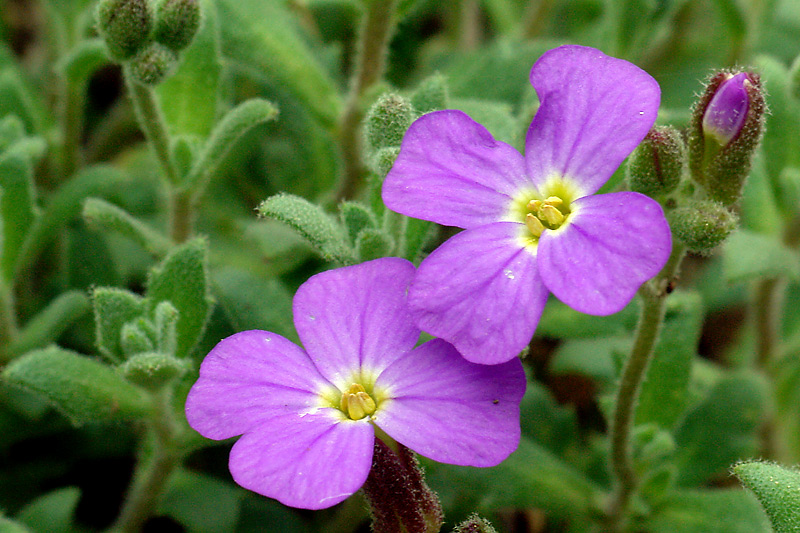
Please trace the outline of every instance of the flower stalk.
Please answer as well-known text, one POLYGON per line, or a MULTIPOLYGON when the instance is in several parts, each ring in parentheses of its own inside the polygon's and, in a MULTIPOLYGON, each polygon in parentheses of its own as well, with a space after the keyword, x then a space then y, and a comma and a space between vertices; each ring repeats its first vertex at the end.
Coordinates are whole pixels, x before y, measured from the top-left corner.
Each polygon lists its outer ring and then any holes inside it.
POLYGON ((620 531, 625 521, 629 504, 638 482, 632 459, 631 439, 636 406, 641 389, 641 385, 652 357, 664 319, 666 298, 670 292, 667 288, 677 274, 682 260, 686 252, 686 246, 676 241, 668 261, 660 273, 654 278, 642 286, 639 291, 642 301, 642 309, 631 353, 624 366, 616 398, 610 435, 611 452, 610 454, 611 472, 614 479, 614 490, 608 511, 609 527, 610 531, 620 531))
POLYGON ((373 0, 365 3, 366 11, 359 36, 356 60, 349 94, 339 127, 339 134, 344 165, 344 179, 338 194, 338 198, 348 198, 354 195, 362 175, 362 162, 359 129, 364 113, 361 100, 367 90, 375 84, 384 74, 388 47, 395 24, 395 14, 396 0, 373 0))

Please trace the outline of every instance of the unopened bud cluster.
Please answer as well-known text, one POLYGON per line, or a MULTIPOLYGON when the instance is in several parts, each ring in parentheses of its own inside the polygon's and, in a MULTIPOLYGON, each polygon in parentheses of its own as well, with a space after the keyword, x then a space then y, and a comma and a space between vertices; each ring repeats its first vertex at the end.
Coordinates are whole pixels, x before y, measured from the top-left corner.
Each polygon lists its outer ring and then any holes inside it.
POLYGON ((100 0, 96 13, 98 31, 103 38, 112 57, 129 65, 131 74, 141 83, 152 85, 162 82, 174 69, 178 62, 178 53, 190 44, 201 24, 201 13, 199 0, 161 0, 153 7, 151 0, 100 0))

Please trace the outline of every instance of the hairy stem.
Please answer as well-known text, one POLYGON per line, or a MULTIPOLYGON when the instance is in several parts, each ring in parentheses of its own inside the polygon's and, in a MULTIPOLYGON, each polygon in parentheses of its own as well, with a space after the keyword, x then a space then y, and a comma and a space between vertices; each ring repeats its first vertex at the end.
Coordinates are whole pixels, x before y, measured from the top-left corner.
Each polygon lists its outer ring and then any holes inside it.
POLYGON ((624 366, 617 394, 610 432, 610 462, 611 472, 614 479, 614 490, 608 511, 609 529, 613 531, 621 531, 624 524, 630 501, 638 483, 633 464, 631 444, 631 437, 635 413, 641 386, 654 351, 664 319, 666 298, 670 292, 666 289, 675 277, 686 250, 684 245, 675 242, 668 262, 657 276, 642 286, 639 292, 642 300, 642 309, 631 353, 624 366))
POLYGON ((353 197, 360 183, 363 172, 359 127, 363 117, 362 98, 366 91, 384 75, 386 54, 395 22, 394 17, 396 0, 372 0, 366 3, 366 11, 359 36, 357 53, 350 91, 339 126, 339 133, 344 165, 344 179, 337 196, 341 199, 353 197))

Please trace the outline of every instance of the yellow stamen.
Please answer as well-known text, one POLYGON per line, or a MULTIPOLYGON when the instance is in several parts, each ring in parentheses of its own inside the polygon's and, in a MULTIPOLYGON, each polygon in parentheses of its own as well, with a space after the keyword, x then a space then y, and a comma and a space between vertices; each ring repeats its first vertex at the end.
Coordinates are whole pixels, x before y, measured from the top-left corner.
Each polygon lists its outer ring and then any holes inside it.
POLYGON ((538 213, 538 217, 542 219, 549 224, 556 227, 560 225, 565 219, 564 215, 557 208, 552 205, 548 204, 544 204, 539 208, 538 213))
POLYGON ((541 221, 537 217, 530 213, 528 213, 525 218, 525 223, 528 229, 534 237, 540 237, 545 228, 541 221))
POLYGON ((536 212, 541 206, 543 202, 540 200, 535 199, 529 201, 526 207, 527 210, 532 212, 536 212))
POLYGON ((361 384, 353 383, 342 395, 340 403, 340 409, 345 413, 353 420, 359 420, 374 413, 377 407, 375 402, 365 390, 361 384))
POLYGON ((557 207, 563 204, 563 200, 559 197, 555 196, 550 196, 545 200, 545 204, 557 207))

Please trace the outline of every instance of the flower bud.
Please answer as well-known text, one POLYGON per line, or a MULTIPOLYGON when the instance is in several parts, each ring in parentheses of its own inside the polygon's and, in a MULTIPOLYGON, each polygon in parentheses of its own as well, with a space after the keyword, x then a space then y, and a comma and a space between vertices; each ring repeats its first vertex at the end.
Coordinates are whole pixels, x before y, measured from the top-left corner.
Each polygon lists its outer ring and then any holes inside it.
POLYGON ((147 0, 101 0, 97 8, 96 14, 98 30, 105 42, 111 55, 116 59, 122 61, 130 58, 143 48, 148 41, 152 25, 152 16, 147 0))
POLYGON ((372 468, 362 489, 369 506, 373 521, 372 527, 373 531, 404 531, 408 533, 432 533, 440 531, 443 521, 443 512, 438 498, 425 483, 422 469, 411 451, 398 443, 396 452, 389 448, 380 438, 376 438, 375 442, 372 468))
POLYGON ((191 43, 201 24, 201 12, 198 0, 163 0, 156 6, 156 20, 154 36, 156 41, 177 52, 184 49, 191 43))
POLYGON ((399 146, 406 131, 414 119, 414 109, 410 102, 401 96, 393 93, 388 93, 381 96, 370 109, 366 117, 365 126, 366 139, 370 148, 375 151, 388 147, 399 146))
POLYGON ((156 352, 145 352, 133 356, 120 366, 120 369, 127 380, 139 386, 152 391, 159 390, 181 375, 186 369, 185 363, 169 355, 156 352))
POLYGON ((456 526, 453 533, 497 533, 489 521, 475 514, 470 516, 463 522, 456 526))
POLYGON ((437 110, 446 109, 449 101, 448 90, 445 77, 438 72, 422 81, 411 97, 411 102, 414 108, 418 113, 422 114, 437 110))
POLYGON ((683 177, 686 166, 686 156, 684 144, 679 131, 670 126, 654 126, 627 161, 626 176, 630 190, 651 196, 669 193, 677 187, 683 177))
POLYGON ((178 63, 178 55, 172 50, 159 43, 153 42, 134 56, 130 62, 130 71, 134 78, 141 83, 147 85, 157 85, 172 74, 178 63))
POLYGON ((704 188, 710 197, 730 206, 739 199, 746 178, 750 170, 752 158, 760 142, 763 131, 766 106, 759 77, 755 74, 744 72, 734 74, 722 72, 712 78, 705 92, 694 108, 688 136, 689 160, 693 179, 704 188))
POLYGON ((669 222, 674 235, 686 244, 690 251, 706 255, 723 242, 738 225, 738 218, 721 203, 711 200, 694 200, 683 206, 676 208, 668 214, 669 222))

